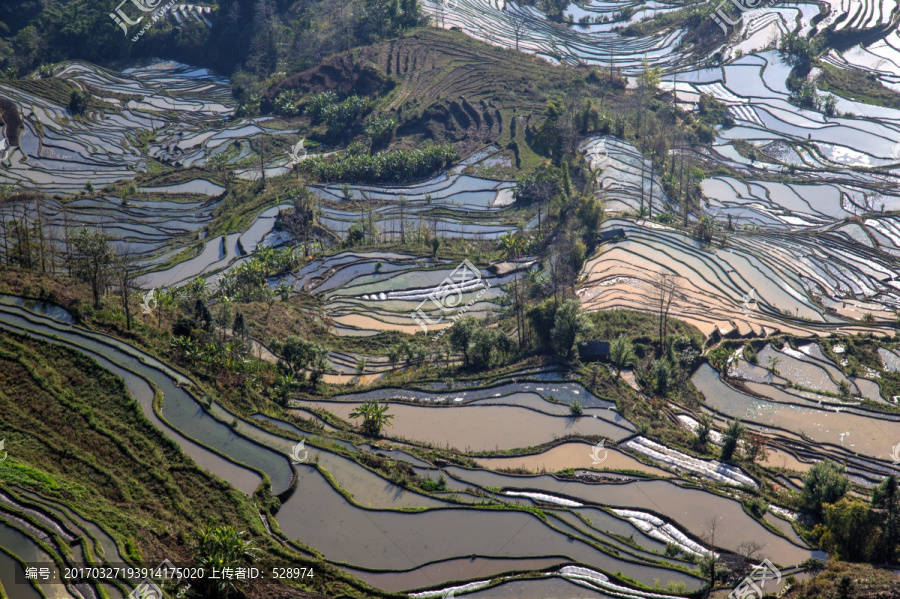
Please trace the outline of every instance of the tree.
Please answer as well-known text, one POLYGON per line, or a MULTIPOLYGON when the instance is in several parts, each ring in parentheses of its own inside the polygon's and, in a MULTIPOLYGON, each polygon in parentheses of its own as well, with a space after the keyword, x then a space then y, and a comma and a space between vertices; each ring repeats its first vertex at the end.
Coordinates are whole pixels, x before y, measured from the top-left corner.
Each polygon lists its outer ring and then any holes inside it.
POLYGON ((81 229, 73 241, 72 270, 76 277, 83 282, 88 283, 91 287, 94 308, 99 308, 101 294, 107 287, 115 257, 109 237, 101 230, 95 230, 81 229))
MULTIPOLYGON (((511 260, 515 261, 525 253, 525 242, 523 236, 506 233, 501 236, 499 243, 499 247, 506 255, 507 260, 511 260)), ((524 345, 523 341, 524 315, 520 293, 519 276, 519 270, 516 266, 514 281, 514 299, 516 315, 516 322, 520 349, 524 345)))
POLYGON ((869 561, 874 552, 877 535, 877 527, 871 510, 863 501, 852 497, 846 497, 833 504, 827 503, 823 505, 824 523, 820 540, 822 547, 842 560, 858 562, 869 561))
POLYGON ((721 460, 726 461, 731 460, 735 451, 746 432, 746 427, 741 423, 739 419, 734 419, 727 427, 723 433, 723 443, 721 455, 721 460))
MULTIPOLYGON (((126 318, 126 327, 130 332, 132 323, 132 317, 130 301, 130 295, 138 288, 135 283, 137 267, 136 266, 136 254, 129 248, 125 248, 114 257, 112 266, 115 279, 119 287, 121 302, 126 318)), ((154 295, 159 295, 154 291, 154 295)), ((157 310, 159 306, 157 302, 157 310)))
POLYGON ((823 513, 823 504, 834 504, 848 492, 850 485, 849 479, 845 474, 845 467, 830 460, 826 459, 813 465, 804 477, 804 484, 801 494, 801 505, 804 510, 814 515, 821 517, 823 513))
POLYGON ((708 440, 713 427, 714 420, 713 420, 712 416, 706 413, 702 413, 699 417, 698 422, 695 428, 695 434, 697 435, 698 441, 701 445, 705 446, 708 440))
POLYGON ((715 222, 713 218, 703 213, 698 220, 695 229, 695 234, 698 240, 704 243, 710 243, 713 238, 715 227, 715 222))
POLYGON ((262 135, 251 140, 251 147, 258 155, 260 167, 260 189, 264 189, 266 185, 266 174, 265 169, 266 163, 271 155, 276 149, 276 145, 274 139, 271 135, 262 135))
MULTIPOLYGON (((194 566, 208 572, 215 570, 221 571, 225 568, 237 568, 250 566, 257 557, 257 551, 253 540, 246 538, 246 533, 228 525, 214 525, 211 518, 205 526, 197 529, 191 536, 191 544, 190 548, 193 558, 192 562, 194 566)), ((199 591, 203 597, 210 599, 227 598, 239 592, 235 579, 218 578, 214 579, 203 578, 198 583, 199 591)))
POLYGON ((298 374, 305 370, 310 370, 310 383, 314 387, 329 366, 327 358, 329 350, 317 343, 305 340, 295 336, 290 336, 281 344, 277 344, 276 348, 281 354, 280 365, 291 373, 298 374))
POLYGON ((467 316, 460 319, 451 326, 449 334, 449 341, 452 348, 457 352, 463 354, 464 360, 464 366, 468 366, 470 361, 470 354, 469 347, 475 335, 475 331, 479 329, 481 325, 477 319, 471 316, 467 316))
POLYGON ((671 376, 671 368, 668 361, 665 359, 662 359, 654 361, 652 369, 655 392, 660 396, 665 396, 669 391, 671 376))
POLYGON ((526 30, 527 24, 526 16, 518 12, 513 12, 509 4, 507 2, 506 6, 507 20, 513 31, 515 42, 515 50, 519 51, 519 43, 520 39, 526 30))
POLYGON ((754 432, 755 433, 747 433, 744 445, 744 450, 748 460, 752 463, 766 459, 768 455, 766 449, 766 439, 764 436, 754 432))
POLYGON ((632 366, 635 359, 631 344, 624 335, 621 335, 610 343, 610 361, 616 368, 616 377, 620 376, 622 369, 632 366))
POLYGON ((572 299, 562 303, 556 311, 553 328, 551 330, 550 335, 554 349, 558 354, 567 358, 571 357, 574 344, 578 336, 589 330, 589 325, 582 314, 581 303, 577 300, 572 299))
POLYGON ((727 570, 719 560, 719 558, 715 551, 717 544, 717 538, 721 522, 721 519, 715 516, 710 516, 704 524, 706 531, 703 537, 709 551, 701 560, 700 565, 700 571, 706 576, 708 583, 707 596, 710 596, 715 587, 716 582, 727 570))
POLYGON ((652 299, 657 309, 659 325, 659 343, 661 349, 665 347, 668 333, 668 323, 669 315, 673 301, 681 295, 680 290, 679 277, 673 274, 660 270, 654 277, 652 281, 653 291, 652 299))
POLYGON ((379 436, 384 426, 392 427, 391 421, 395 415, 388 414, 389 406, 388 402, 382 405, 376 400, 372 400, 363 403, 356 407, 350 414, 350 418, 363 418, 362 428, 367 435, 374 436, 379 436))
POLYGON ((892 562, 896 560, 900 543, 900 492, 898 492, 898 484, 896 475, 890 475, 873 489, 872 500, 872 507, 882 512, 882 545, 879 549, 879 557, 892 562))
POLYGON ((68 107, 70 111, 73 115, 81 115, 86 111, 88 102, 88 97, 81 89, 76 89, 71 92, 68 107))

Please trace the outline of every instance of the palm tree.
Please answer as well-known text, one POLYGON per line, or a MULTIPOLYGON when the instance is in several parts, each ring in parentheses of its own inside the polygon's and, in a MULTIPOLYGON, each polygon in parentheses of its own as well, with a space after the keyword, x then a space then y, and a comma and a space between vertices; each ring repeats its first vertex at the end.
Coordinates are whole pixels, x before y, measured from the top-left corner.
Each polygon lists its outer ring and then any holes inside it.
MULTIPOLYGON (((229 568, 248 567, 257 558, 257 551, 253 540, 246 538, 246 532, 229 525, 214 525, 211 518, 205 526, 197 529, 192 535, 190 550, 193 556, 193 565, 207 572, 229 568)), ((235 580, 218 578, 214 579, 201 579, 200 594, 210 599, 227 598, 238 592, 235 580)))
POLYGON ((188 337, 175 337, 173 336, 170 341, 170 349, 182 356, 186 356, 194 347, 194 341, 188 337))
POLYGON ((296 385, 297 382, 294 373, 285 373, 277 376, 275 382, 278 393, 282 401, 286 402, 291 392, 296 385))
POLYGON ((280 283, 276 288, 276 293, 280 296, 282 301, 285 302, 289 300, 293 292, 293 287, 286 283, 280 283))
MULTIPOLYGON (((505 253, 508 260, 517 260, 525 251, 525 242, 523 236, 510 233, 507 233, 502 235, 499 241, 499 248, 505 253)), ((514 283, 514 295, 517 323, 518 337, 520 348, 524 345, 523 333, 524 319, 519 294, 519 275, 517 268, 514 283)))
POLYGON ((632 348, 631 343, 626 339, 624 335, 621 335, 613 341, 610 346, 610 361, 616 368, 616 376, 619 377, 623 368, 626 368, 633 365, 635 358, 632 348))
POLYGON ((772 355, 768 357, 768 362, 773 375, 778 376, 778 372, 777 367, 781 360, 780 356, 772 355))
POLYGON ((374 436, 379 436, 384 426, 392 427, 391 421, 395 416, 387 413, 389 406, 388 402, 382 405, 376 400, 372 400, 364 403, 356 407, 350 414, 350 418, 363 418, 362 428, 367 435, 374 436))
POLYGON ((715 222, 712 217, 704 214, 700 218, 696 226, 696 234, 698 239, 702 242, 712 242, 713 233, 715 226, 715 222))

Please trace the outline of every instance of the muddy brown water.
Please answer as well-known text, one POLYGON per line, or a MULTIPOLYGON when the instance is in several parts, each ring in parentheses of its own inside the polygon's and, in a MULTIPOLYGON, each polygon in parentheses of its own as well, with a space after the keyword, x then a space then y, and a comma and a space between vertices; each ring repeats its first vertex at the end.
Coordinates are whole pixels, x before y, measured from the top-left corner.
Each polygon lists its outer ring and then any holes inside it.
POLYGON ((557 558, 515 559, 490 559, 474 557, 467 557, 453 559, 433 564, 429 564, 408 572, 372 572, 348 568, 349 572, 373 586, 392 592, 397 592, 434 587, 440 585, 441 581, 456 580, 465 581, 491 577, 504 572, 545 570, 566 563, 566 560, 557 558))
MULTIPOLYGON (((721 413, 760 425, 776 427, 805 435, 814 442, 842 446, 848 450, 884 460, 891 460, 890 453, 895 439, 900 439, 900 422, 825 409, 787 405, 778 402, 759 399, 739 392, 727 386, 721 381, 717 372, 705 363, 698 370, 691 380, 706 398, 707 405, 721 413)), ((804 401, 772 387, 769 391, 770 396, 783 396, 783 401, 804 401)))
POLYGON ((518 476, 497 474, 492 472, 448 467, 447 472, 456 478, 479 486, 529 490, 615 508, 647 510, 667 516, 696 538, 701 539, 709 533, 708 522, 711 517, 718 518, 717 545, 735 552, 743 541, 759 541, 765 544, 763 555, 779 565, 797 564, 814 555, 811 551, 797 546, 769 531, 745 512, 739 501, 698 489, 686 488, 667 480, 639 481, 621 484, 591 484, 574 481, 562 481, 549 475, 533 476, 518 476))
POLYGON ((593 446, 585 443, 574 442, 561 444, 541 453, 523 456, 494 458, 476 458, 477 463, 481 466, 492 470, 509 469, 523 469, 533 472, 555 472, 569 468, 591 468, 601 470, 607 469, 612 470, 620 469, 641 471, 657 476, 671 478, 672 474, 658 468, 646 465, 627 454, 611 449, 605 449, 597 454, 603 461, 597 464, 592 456, 593 446))
MULTIPOLYGON (((538 445, 566 435, 596 435, 618 440, 629 436, 630 432, 607 421, 596 418, 585 418, 575 419, 565 416, 552 416, 517 406, 419 406, 391 403, 389 413, 394 415, 391 428, 385 428, 383 434, 390 437, 403 438, 464 451, 484 451, 520 448, 538 445)), ((324 409, 343 419, 357 423, 348 416, 358 404, 349 402, 324 402, 304 401, 299 403, 304 407, 324 409)))
MULTIPOLYGON (((701 581, 680 572, 623 561, 602 553, 582 541, 571 538, 546 526, 539 518, 526 512, 506 510, 502 511, 459 508, 439 509, 416 513, 364 510, 351 505, 312 467, 300 465, 298 469, 299 480, 298 489, 282 507, 276 518, 284 534, 317 548, 327 559, 367 569, 412 570, 424 564, 473 555, 495 558, 528 557, 567 557, 572 560, 590 564, 609 572, 620 572, 651 586, 655 580, 683 582, 691 589, 699 588, 701 581)), ((410 577, 409 582, 399 581, 398 585, 412 587, 418 577, 410 577)))

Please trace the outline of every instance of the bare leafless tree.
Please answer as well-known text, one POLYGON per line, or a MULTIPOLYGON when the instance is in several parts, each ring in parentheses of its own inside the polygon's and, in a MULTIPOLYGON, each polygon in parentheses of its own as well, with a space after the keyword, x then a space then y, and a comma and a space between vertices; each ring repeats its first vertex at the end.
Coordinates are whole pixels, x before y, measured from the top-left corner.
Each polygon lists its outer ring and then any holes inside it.
POLYGON ((718 556, 715 551, 717 544, 717 538, 721 530, 721 518, 714 516, 710 516, 704 523, 705 532, 703 539, 707 546, 709 552, 704 558, 701 564, 701 570, 707 578, 709 585, 707 595, 709 596, 712 592, 722 567, 718 556))
POLYGON ((133 250, 128 246, 122 246, 117 249, 115 258, 113 262, 113 268, 115 280, 119 289, 119 293, 122 305, 126 318, 126 327, 130 332, 132 323, 132 316, 130 299, 132 294, 138 290, 136 282, 138 268, 137 267, 137 257, 133 250))
POLYGON ((744 557, 748 561, 754 561, 758 559, 760 553, 767 544, 755 540, 750 541, 745 541, 739 544, 736 549, 737 553, 744 557))
POLYGON ((519 49, 519 42, 523 35, 526 29, 527 21, 526 17, 521 13, 512 11, 507 4, 506 9, 509 23, 512 28, 515 40, 515 48, 517 52, 519 49))
POLYGON ((681 290, 680 279, 677 275, 660 270, 654 277, 652 281, 653 291, 652 299, 657 311, 659 320, 659 337, 660 347, 664 348, 667 340, 668 330, 668 320, 672 304, 677 298, 681 296, 681 290))

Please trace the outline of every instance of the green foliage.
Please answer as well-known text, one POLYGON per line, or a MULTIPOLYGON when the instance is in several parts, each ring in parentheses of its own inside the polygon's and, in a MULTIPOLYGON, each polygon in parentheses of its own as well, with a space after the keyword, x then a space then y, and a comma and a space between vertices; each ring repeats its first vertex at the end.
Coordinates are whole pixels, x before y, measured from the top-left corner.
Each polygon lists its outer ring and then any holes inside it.
POLYGON ((375 400, 365 402, 357 407, 349 414, 350 418, 363 418, 362 430, 368 435, 373 436, 379 436, 384 426, 392 427, 391 421, 395 416, 387 413, 389 408, 389 403, 381 404, 375 400))
POLYGON ((305 106, 305 111, 314 121, 318 121, 322 119, 327 109, 331 106, 337 103, 337 95, 332 91, 325 91, 314 96, 305 106))
POLYGON ((820 541, 823 548, 840 559, 847 561, 869 561, 874 554, 877 524, 871 509, 861 500, 851 497, 846 497, 832 504, 826 503, 823 507, 825 523, 816 529, 821 532, 820 541))
POLYGON ((708 125, 720 125, 731 126, 734 120, 728 114, 727 106, 723 103, 717 100, 712 94, 705 93, 700 95, 698 103, 698 114, 703 122, 708 125))
POLYGON ((554 323, 550 333, 553 347, 557 354, 567 358, 571 357, 576 339, 580 335, 584 334, 590 330, 590 324, 582 313, 581 302, 573 299, 564 301, 557 309, 554 316, 554 323))
POLYGON ((850 487, 850 480, 845 474, 845 467, 830 460, 826 459, 813 465, 804 477, 804 484, 801 494, 801 506, 805 511, 820 517, 823 513, 823 504, 834 504, 845 495, 850 487))
POLYGON ((654 389, 657 395, 664 396, 668 394, 670 388, 672 377, 672 370, 669 362, 665 359, 661 359, 653 362, 652 369, 652 373, 654 384, 654 389))
POLYGON ((91 286, 94 307, 99 309, 101 294, 111 280, 111 270, 116 257, 109 237, 103 231, 85 228, 80 230, 73 240, 73 251, 70 261, 74 275, 80 280, 87 283, 91 286))
POLYGON ((425 178, 450 165, 457 157, 456 149, 448 145, 439 145, 420 150, 400 150, 369 155, 365 154, 352 155, 346 152, 341 154, 327 157, 312 157, 302 162, 302 168, 319 181, 345 181, 375 183, 405 183, 425 178))
POLYGON ((822 108, 826 115, 831 116, 835 116, 836 113, 837 99, 833 94, 826 94, 822 102, 822 108))
POLYGON ((705 446, 709 438, 710 433, 712 430, 714 421, 711 415, 706 413, 701 413, 698 419, 698 423, 694 431, 697 436, 697 439, 700 444, 705 446))
POLYGON ((778 49, 779 54, 784 61, 788 64, 802 70, 808 69, 811 62, 823 49, 822 40, 818 37, 807 37, 794 33, 789 33, 780 37, 778 49))
POLYGON ((328 349, 316 343, 294 336, 289 336, 282 344, 275 344, 276 351, 280 352, 281 358, 278 364, 288 371, 296 375, 307 369, 310 371, 310 382, 314 386, 330 366, 328 359, 328 349))
POLYGON ((81 115, 87 110, 88 99, 85 93, 81 89, 76 89, 71 92, 68 107, 70 111, 73 115, 81 115))
POLYGON ((463 355, 465 366, 470 366, 481 371, 488 368, 501 356, 510 353, 513 349, 512 343, 508 336, 498 329, 486 329, 480 320, 472 316, 465 316, 457 321, 451 327, 449 333, 449 342, 454 351, 463 355))
POLYGON ((454 351, 463 355, 464 359, 464 365, 468 367, 470 360, 470 346, 476 331, 480 326, 480 322, 475 318, 471 316, 465 316, 454 323, 450 329, 449 336, 449 342, 454 351))
POLYGON ((430 478, 427 478, 419 483, 420 488, 428 492, 437 492, 445 490, 447 480, 445 475, 441 473, 437 481, 430 478))
POLYGON ((604 218, 605 212, 603 204, 596 198, 592 197, 581 197, 579 200, 576 215, 585 231, 584 240, 593 246, 593 242, 595 241, 604 218))
MULTIPOLYGON (((220 572, 225 568, 248 567, 254 562, 258 554, 254 542, 246 537, 246 532, 229 525, 214 525, 211 518, 205 526, 197 529, 191 536, 192 565, 210 574, 214 569, 220 572)), ((235 580, 223 578, 214 579, 206 578, 197 582, 201 596, 209 598, 225 598, 237 595, 240 592, 235 580)))
POLYGON ((564 190, 562 169, 550 166, 542 166, 517 180, 513 193, 516 202, 525 205, 536 203, 541 205, 559 196, 564 190))
POLYGON ((364 130, 366 135, 370 137, 373 147, 382 147, 387 145, 393 136, 394 130, 397 126, 397 120, 382 114, 376 114, 366 121, 364 130))
POLYGON ((578 400, 574 400, 569 406, 570 415, 577 418, 583 415, 583 408, 581 404, 578 400))
POLYGON ((633 366, 636 358, 634 354, 631 342, 623 335, 618 335, 610 344, 610 362, 617 368, 617 377, 621 374, 622 369, 633 366))
POLYGON ((746 433, 746 427, 741 423, 739 419, 735 419, 728 425, 723 433, 723 443, 721 455, 721 460, 726 461, 731 460, 737 448, 739 443, 746 433))
POLYGON ((551 99, 547 104, 542 122, 536 127, 529 143, 531 147, 535 152, 554 159, 555 164, 560 165, 564 157, 576 154, 578 139, 577 117, 571 106, 558 99, 551 99))

